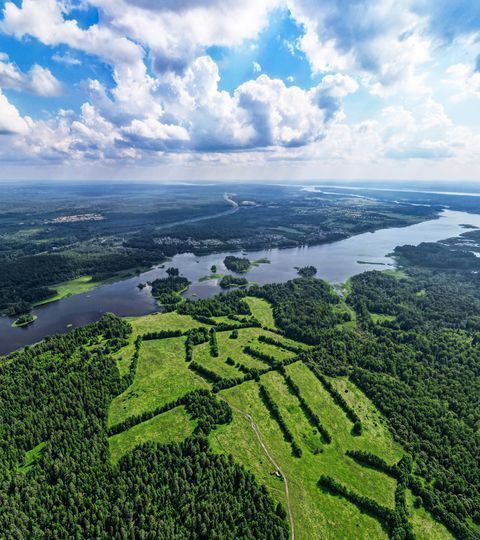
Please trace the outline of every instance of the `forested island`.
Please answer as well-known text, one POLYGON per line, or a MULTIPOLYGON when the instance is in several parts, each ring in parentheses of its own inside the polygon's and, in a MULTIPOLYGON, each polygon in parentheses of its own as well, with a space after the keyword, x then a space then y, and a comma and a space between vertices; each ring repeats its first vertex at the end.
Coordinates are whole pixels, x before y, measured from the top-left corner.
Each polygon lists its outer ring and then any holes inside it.
POLYGON ((238 273, 247 273, 251 266, 251 261, 247 258, 238 257, 232 256, 227 256, 224 260, 225 267, 229 270, 238 273))

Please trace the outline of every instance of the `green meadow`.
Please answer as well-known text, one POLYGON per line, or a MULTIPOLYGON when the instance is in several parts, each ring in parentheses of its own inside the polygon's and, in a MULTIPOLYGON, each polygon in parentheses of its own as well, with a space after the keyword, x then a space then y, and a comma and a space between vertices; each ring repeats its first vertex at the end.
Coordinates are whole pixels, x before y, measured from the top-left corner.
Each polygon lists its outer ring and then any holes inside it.
MULTIPOLYGON (((393 440, 384 418, 371 402, 347 377, 327 378, 361 420, 362 432, 359 436, 352 433, 353 423, 308 366, 293 352, 281 347, 309 348, 277 333, 271 307, 265 300, 246 298, 253 315, 267 329, 251 327, 238 329, 238 337, 233 337, 231 331, 216 332, 219 356, 212 356, 209 342, 195 345, 192 360, 226 380, 244 376, 237 364, 249 369, 269 370, 256 380, 247 380, 215 394, 230 405, 234 416, 230 423, 217 426, 209 435, 209 443, 214 452, 229 455, 252 472, 260 483, 264 484, 274 500, 281 503, 287 511, 287 520, 297 539, 388 539, 386 525, 373 515, 363 512, 354 504, 344 498, 321 489, 318 484, 321 475, 328 475, 351 490, 394 511, 397 481, 393 476, 372 467, 363 465, 345 454, 350 450, 369 452, 381 458, 392 467, 405 455, 402 448, 393 440), (260 385, 264 386, 275 403, 293 439, 301 450, 301 457, 294 457, 292 449, 260 395, 260 385), (302 397, 330 435, 332 440, 327 443, 309 419, 299 400, 286 383, 286 375, 296 384, 302 397), (245 351, 245 346, 285 363, 284 374, 245 351), (260 336, 276 340, 276 344, 263 343, 260 336), (234 359, 234 366, 227 362, 227 358, 234 359)), ((111 402, 108 421, 110 426, 167 404, 195 389, 212 388, 212 384, 190 368, 185 356, 185 336, 142 341, 134 382, 111 402)), ((160 443, 179 442, 192 434, 196 424, 187 414, 183 406, 179 406, 109 437, 112 462, 147 440, 160 443)), ((203 325, 189 316, 169 313, 130 319, 134 331, 128 344, 115 355, 120 372, 126 374, 134 349, 136 336, 159 330, 189 330, 203 325)), ((452 538, 448 531, 422 508, 415 508, 413 495, 407 490, 409 519, 417 538, 427 540, 452 538)))

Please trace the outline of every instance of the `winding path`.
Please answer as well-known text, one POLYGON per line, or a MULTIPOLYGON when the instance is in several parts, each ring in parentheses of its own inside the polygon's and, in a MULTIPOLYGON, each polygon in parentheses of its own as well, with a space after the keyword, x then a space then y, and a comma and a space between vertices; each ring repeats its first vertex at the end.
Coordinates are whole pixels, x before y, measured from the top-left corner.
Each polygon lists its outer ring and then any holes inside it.
POLYGON ((236 411, 249 421, 252 428, 265 454, 269 460, 282 477, 284 482, 285 492, 288 510, 290 525, 291 539, 295 540, 295 531, 293 515, 289 493, 288 481, 286 476, 272 456, 263 441, 257 426, 252 416, 244 411, 231 404, 228 400, 221 396, 218 396, 223 400, 229 404, 231 408, 236 411))

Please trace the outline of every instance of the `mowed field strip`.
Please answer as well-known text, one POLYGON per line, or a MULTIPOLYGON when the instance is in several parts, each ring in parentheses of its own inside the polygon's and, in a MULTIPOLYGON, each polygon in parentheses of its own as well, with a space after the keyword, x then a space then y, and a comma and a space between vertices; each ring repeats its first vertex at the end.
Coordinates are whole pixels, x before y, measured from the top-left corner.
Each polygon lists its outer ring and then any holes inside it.
MULTIPOLYGON (((195 345, 193 355, 193 361, 226 380, 243 376, 238 363, 249 369, 268 370, 253 380, 248 380, 218 392, 217 396, 230 404, 233 414, 232 423, 217 426, 209 435, 210 446, 214 452, 230 455, 253 473, 259 482, 265 485, 273 499, 284 506, 294 539, 387 539, 389 534, 382 522, 342 497, 326 491, 318 486, 320 475, 328 475, 357 493, 393 510, 395 506, 396 479, 381 471, 363 465, 346 455, 347 451, 357 450, 376 454, 392 467, 403 457, 403 450, 393 439, 382 416, 364 394, 347 377, 327 378, 361 420, 363 429, 359 437, 352 433, 352 422, 315 375, 290 349, 304 350, 309 347, 276 334, 271 307, 266 301, 256 298, 247 298, 253 316, 264 326, 238 329, 238 337, 233 338, 229 330, 215 332, 219 356, 212 356, 209 342, 195 345), (296 456, 260 394, 260 386, 264 387, 276 405, 287 429, 302 452, 300 458, 296 456), (331 436, 331 442, 327 443, 308 418, 297 397, 287 385, 286 376, 296 384, 302 397, 331 436), (282 370, 274 369, 265 361, 244 351, 246 347, 286 364, 282 370), (276 345, 259 340, 261 336, 276 341, 276 345)), ((130 387, 112 401, 109 413, 110 426, 167 404, 195 389, 212 388, 212 384, 191 369, 185 359, 185 336, 144 341, 141 345, 138 364, 134 380, 130 387)), ((181 405, 110 437, 111 458, 114 462, 139 444, 150 441, 162 444, 180 441, 194 433, 195 423, 181 405)), ((134 341, 138 335, 163 330, 186 330, 206 326, 188 316, 165 313, 130 320, 134 329, 130 344, 115 354, 121 374, 126 372, 134 349, 134 341)), ((414 508, 414 497, 407 493, 410 520, 417 538, 429 540, 453 538, 446 529, 432 518, 423 508, 414 508)))

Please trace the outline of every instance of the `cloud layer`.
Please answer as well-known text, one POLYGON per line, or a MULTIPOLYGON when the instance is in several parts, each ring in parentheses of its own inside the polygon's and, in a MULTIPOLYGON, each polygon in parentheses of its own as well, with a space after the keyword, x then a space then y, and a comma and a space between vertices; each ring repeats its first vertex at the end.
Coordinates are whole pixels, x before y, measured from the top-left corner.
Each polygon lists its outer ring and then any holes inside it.
POLYGON ((0 52, 0 160, 65 165, 91 163, 112 167, 132 165, 161 167, 167 164, 216 162, 222 165, 248 163, 256 167, 275 167, 280 163, 311 163, 313 168, 335 160, 346 169, 374 162, 397 167, 411 160, 475 165, 480 146, 478 129, 454 120, 448 113, 480 99, 479 53, 480 9, 477 3, 424 0, 221 0, 93 0, 76 4, 57 0, 23 0, 19 3, 5 2, 0 21, 0 34, 16 40, 21 48, 34 41, 50 51, 50 64, 35 62, 22 69, 16 63, 15 55, 0 52), (222 89, 221 62, 210 53, 214 50, 253 51, 248 69, 249 75, 231 92, 222 89), (276 46, 284 41, 295 58, 304 57, 310 69, 310 84, 297 85, 288 71, 281 75, 269 73, 276 46), (80 71, 96 62, 110 69, 111 81, 86 75, 75 87, 83 100, 72 107, 55 107, 55 100, 68 97, 70 84, 55 73, 60 68, 80 71), (253 55, 279 13, 286 13, 298 32, 295 40, 279 35, 266 44, 273 49, 265 62, 253 55), (50 114, 26 115, 16 95, 36 95, 50 114), (90 9, 98 15, 87 22, 77 14, 90 9))

